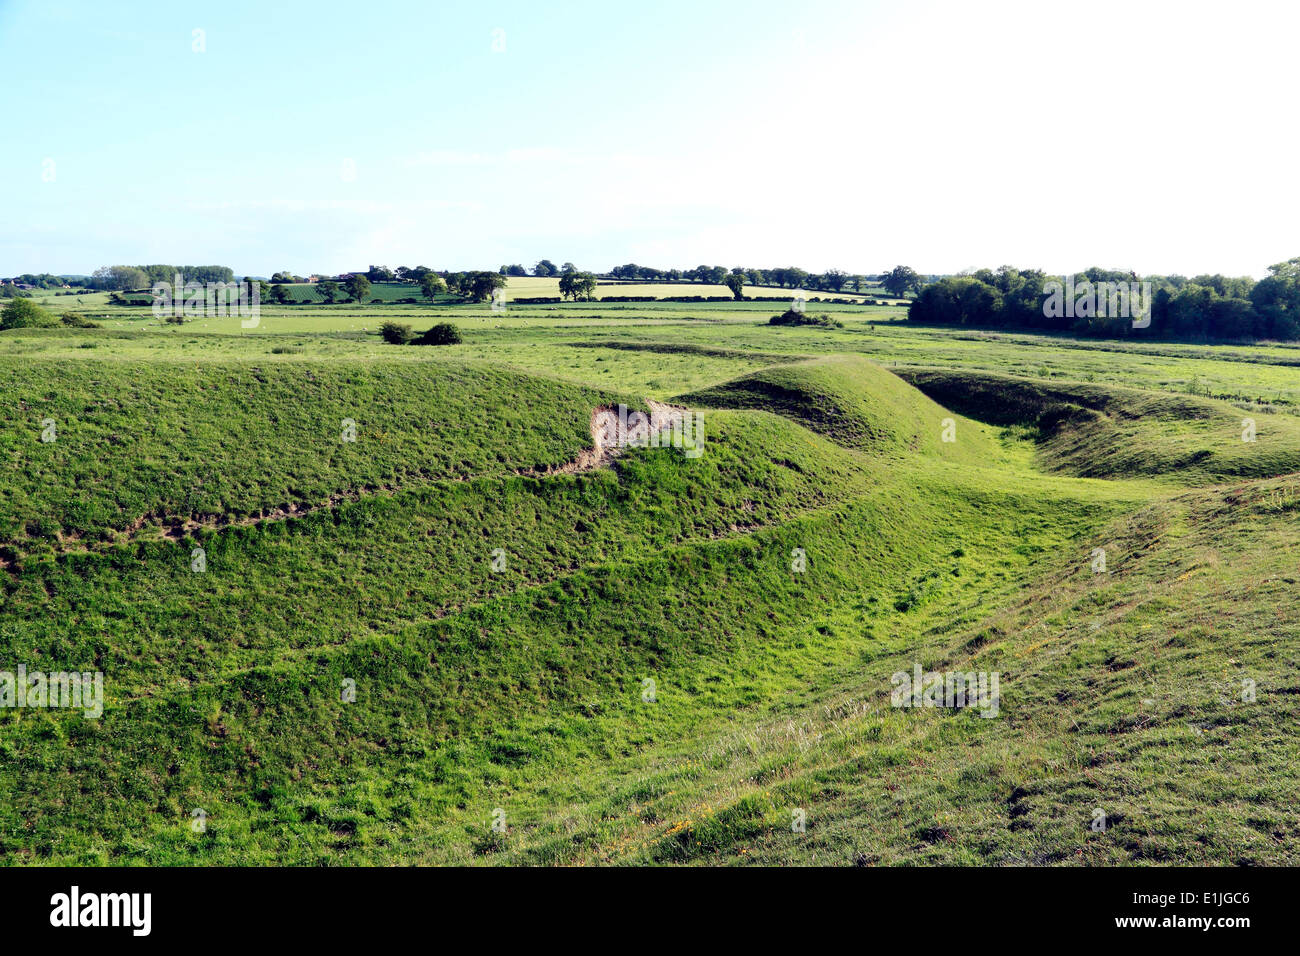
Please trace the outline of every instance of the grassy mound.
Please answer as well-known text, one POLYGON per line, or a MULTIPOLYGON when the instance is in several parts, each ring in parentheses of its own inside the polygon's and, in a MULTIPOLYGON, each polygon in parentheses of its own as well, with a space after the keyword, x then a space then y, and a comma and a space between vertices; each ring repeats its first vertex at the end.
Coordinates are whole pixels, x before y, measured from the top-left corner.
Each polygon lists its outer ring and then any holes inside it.
MULTIPOLYGON (((1300 717, 1293 648, 1300 615, 1292 596, 1300 575, 1276 571, 1300 545, 1300 482, 1294 477, 1181 495, 1138 510, 1056 556, 1010 600, 977 602, 976 616, 956 621, 947 607, 902 641, 864 655, 861 678, 762 725, 692 742, 675 754, 643 768, 638 778, 574 815, 590 827, 569 835, 561 858, 567 861, 681 861, 840 864, 1121 864, 1295 865, 1300 859, 1300 777, 1294 772, 1300 748, 1291 729, 1300 717), (890 676, 919 662, 927 670, 1000 671, 1001 713, 991 720, 966 710, 892 708, 890 676), (1088 556, 1092 547, 1105 547, 1111 557, 1106 573, 1094 572, 1088 556), (806 833, 791 833, 791 807, 806 813, 806 833), (630 820, 615 811, 628 805, 638 811, 630 820)), ((560 844, 557 827, 547 848, 560 844)))
MULTIPOLYGON (((304 356, 280 362, 246 351, 299 340, 194 334, 214 351, 183 351, 171 331, 6 334, 0 419, 0 669, 102 670, 108 706, 97 721, 63 709, 0 708, 0 863, 302 864, 699 862, 834 863, 1297 863, 1295 590, 1300 476, 1189 490, 1125 476, 1222 482, 1224 469, 1287 468, 1291 419, 1158 392, 911 369, 919 389, 854 353, 801 359, 792 350, 879 347, 882 361, 1003 360, 1008 353, 908 330, 775 331, 751 321, 574 329, 468 310, 460 321, 479 331, 452 358, 364 361, 365 349, 398 353, 364 331, 306 337, 304 356), (631 396, 683 393, 704 414, 705 454, 689 460, 672 448, 630 450, 606 469, 533 477, 587 449, 591 408, 631 396), (1001 672, 1001 715, 891 707, 891 675, 915 666, 1001 672), (145 517, 258 515, 290 502, 332 505, 252 523, 113 538, 145 517), (573 382, 464 362, 465 353, 573 382), (84 359, 71 351, 83 337, 115 360, 84 359), (1241 417, 1255 414, 1258 441, 1241 444, 1241 417), (341 419, 357 422, 357 443, 340 442, 341 419), (56 419, 57 441, 40 442, 43 418, 56 419), (207 811, 205 832, 190 829, 193 809, 207 811), (792 831, 793 811, 807 813, 807 832, 792 831), (1227 425, 1237 453, 1215 444, 1227 425)), ((1144 359, 1129 366, 1133 380, 1159 385, 1144 359)), ((327 320, 290 307, 304 325, 327 320)))
POLYGON ((37 553, 68 537, 102 541, 143 524, 169 524, 189 518, 236 518, 296 503, 315 505, 339 493, 558 466, 591 444, 589 421, 592 408, 611 399, 606 393, 484 366, 456 363, 346 363, 329 366, 221 364, 208 365, 24 362, 14 360, 0 368, 6 384, 0 412, 0 543, 20 553, 37 553))
POLYGON ((689 405, 765 410, 794 420, 840 444, 876 454, 905 455, 918 452, 974 461, 991 451, 986 438, 977 429, 963 429, 953 442, 942 441, 950 413, 890 372, 858 355, 838 355, 763 369, 726 383, 691 393, 678 399, 689 405))
MULTIPOLYGON (((649 753, 742 715, 787 705, 813 684, 856 669, 878 636, 869 620, 879 606, 886 622, 942 602, 954 584, 1001 581, 1040 547, 1095 519, 1094 508, 1033 505, 988 509, 998 481, 981 475, 956 493, 946 473, 911 474, 841 447, 776 416, 711 410, 705 455, 692 461, 672 449, 632 451, 609 470, 571 477, 483 479, 373 497, 306 517, 113 550, 30 561, 6 578, 0 639, 6 657, 48 670, 99 668, 105 673, 107 709, 97 722, 63 711, 0 711, 0 851, 22 861, 193 862, 468 859, 500 849, 485 822, 499 805, 520 828, 542 827, 573 793, 608 793, 610 762, 649 753), (853 626, 808 626, 807 608, 858 605, 853 626), (194 574, 188 559, 195 543, 206 548, 207 571, 194 574), (75 819, 38 812, 52 801, 75 808, 75 819), (204 835, 188 829, 191 809, 209 813, 204 835), (642 700, 646 678, 658 682, 657 701, 642 700), (341 701, 343 682, 355 681, 356 701, 341 701), (806 571, 794 571, 796 548, 805 551, 806 571), (491 565, 498 548, 508 559, 498 572, 491 565)), ((528 851, 540 860, 560 854, 552 846, 528 851)))
POLYGON ((1272 477, 1300 470, 1300 419, 1259 409, 1243 409, 1222 401, 1191 396, 1083 383, 1046 382, 981 372, 903 368, 898 374, 935 400, 963 414, 988 423, 1029 427, 1039 443, 1039 462, 1049 470, 1095 478, 1147 477, 1168 479, 1183 484, 1205 484, 1243 477, 1272 477))

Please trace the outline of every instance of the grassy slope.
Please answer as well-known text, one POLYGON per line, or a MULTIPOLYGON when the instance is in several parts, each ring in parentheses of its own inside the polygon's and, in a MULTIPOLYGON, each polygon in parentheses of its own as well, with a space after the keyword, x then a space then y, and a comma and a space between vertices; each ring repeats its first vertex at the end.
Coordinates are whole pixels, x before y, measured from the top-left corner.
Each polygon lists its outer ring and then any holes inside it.
MULTIPOLYGON (((856 494, 873 498, 890 461, 861 457, 769 414, 710 412, 707 456, 692 462, 669 450, 631 455, 613 472, 547 480, 487 479, 370 499, 302 519, 203 535, 210 568, 194 575, 187 564, 190 542, 165 542, 27 563, 6 588, 3 633, 8 654, 49 670, 94 664, 109 676, 109 713, 98 723, 58 712, 6 712, 5 847, 38 858, 167 860, 201 851, 225 860, 328 852, 339 844, 332 829, 267 806, 269 792, 296 806, 330 806, 361 784, 387 792, 380 818, 401 836, 401 805, 453 812, 506 768, 549 781, 558 760, 648 745, 643 711, 591 723, 593 709, 653 672, 669 687, 691 683, 699 692, 669 722, 672 737, 797 689, 785 642, 770 643, 771 633, 802 629, 797 602, 809 592, 787 569, 791 548, 806 546, 813 562, 831 564, 829 536, 844 554, 864 526, 884 526, 878 506, 852 502, 856 494), (165 849, 185 830, 189 802, 213 813, 212 839, 165 849), (51 800, 78 804, 79 827, 39 813, 51 800), (344 675, 358 680, 363 695, 355 706, 341 707, 335 691, 344 675), (755 614, 751 594, 776 581, 766 620, 755 614), (496 546, 510 554, 509 568, 498 576, 487 569, 496 546), (699 594, 722 594, 700 621, 699 594), (807 516, 822 533, 799 532, 799 516, 807 516)), ((928 536, 918 534, 915 549, 860 571, 884 575, 906 592, 914 562, 928 554, 928 536)), ((858 590, 861 573, 845 571, 820 582, 829 599, 858 590)), ((833 642, 812 659, 833 670, 845 645, 833 642)), ((879 502, 899 521, 919 522, 897 499, 879 502)))
MULTIPOLYGON (((1287 479, 1163 498, 1150 483, 1048 477, 1035 472, 1025 443, 963 418, 955 445, 938 442, 940 407, 861 359, 831 359, 752 373, 736 388, 703 388, 692 400, 756 411, 706 411, 707 455, 691 462, 667 450, 629 455, 615 473, 537 480, 486 477, 448 484, 421 473, 422 486, 300 519, 203 535, 210 571, 188 572, 188 542, 160 542, 52 561, 26 541, 24 567, 5 582, 0 648, 32 667, 100 666, 106 671, 110 709, 99 722, 56 711, 0 711, 0 858, 8 862, 343 862, 764 860, 822 862, 1291 859, 1296 843, 1290 677, 1287 554, 1294 554, 1296 489, 1287 479), (1003 719, 888 708, 889 675, 919 660, 928 668, 962 665, 1003 670, 1003 719), (1246 709, 1218 702, 1245 673, 1257 680, 1259 703, 1246 709), (1113 574, 1091 574, 1088 553, 1106 546, 1113 574), (493 807, 505 809, 511 830, 503 838, 487 828, 493 807), (1093 835, 1090 803, 1108 808, 1111 829, 1093 835), (189 831, 189 808, 209 810, 207 833, 189 831), (809 833, 789 832, 794 806, 809 810, 809 833), (494 547, 512 556, 501 576, 486 568, 494 547), (357 703, 338 701, 343 678, 357 680, 357 703), (644 678, 658 681, 658 703, 641 701, 644 678), (808 572, 791 571, 793 548, 807 551, 808 572), (1145 697, 1148 670, 1162 689, 1145 697)), ((465 389, 451 362, 433 369, 341 368, 337 390, 361 384, 380 408, 429 410, 428 396, 465 389)), ((213 434, 252 434, 270 406, 264 401, 225 404, 213 434)), ((516 419, 523 459, 535 457, 539 428, 581 439, 524 401, 516 419)), ((596 394, 519 377, 579 422, 596 394)), ((160 396, 194 383, 169 366, 130 375, 158 374, 160 396)), ((273 386, 323 368, 288 364, 261 371, 273 386)), ((407 438, 385 465, 407 467, 416 438, 407 438)), ((100 426, 139 427, 122 404, 100 426)), ((1127 437, 1162 454, 1159 429, 1127 437)), ((274 476, 284 464, 270 456, 250 466, 274 476)))
POLYGON ((355 363, 329 366, 224 364, 214 365, 5 362, 6 386, 0 405, 0 542, 14 553, 38 553, 69 537, 106 540, 142 521, 163 525, 179 517, 234 519, 290 503, 318 504, 333 494, 563 464, 590 445, 589 416, 601 393, 482 366, 453 364, 394 366, 355 363), (43 420, 55 422, 55 441, 41 441, 43 420), (356 442, 342 441, 347 419, 356 423, 356 442))
POLYGON ((633 787, 624 787, 601 804, 601 813, 619 823, 605 828, 598 848, 566 859, 876 863, 1122 863, 1295 864, 1300 858, 1298 748, 1292 729, 1300 716, 1294 638, 1300 619, 1292 597, 1300 574, 1285 558, 1300 544, 1300 480, 1288 478, 1181 495, 1119 518, 1084 544, 1104 544, 1113 556, 1109 574, 1095 574, 1081 549, 1060 552, 1023 592, 993 612, 985 600, 959 602, 961 619, 935 614, 914 641, 866 663, 860 678, 779 720, 737 734, 699 741, 695 755, 661 761, 633 787), (932 669, 997 669, 1002 675, 1002 714, 987 721, 970 712, 891 709, 889 675, 917 661, 932 669), (797 806, 808 814, 807 834, 792 833, 789 814, 797 806), (1104 829, 1094 829, 1098 809, 1106 816, 1104 829))
POLYGON ((1031 426, 1040 444, 1040 460, 1047 469, 1089 477, 1162 476, 1186 484, 1205 484, 1237 477, 1268 477, 1300 470, 1300 419, 1265 409, 1239 408, 1218 400, 1083 383, 1048 382, 968 371, 906 369, 899 374, 939 402, 972 417, 995 424, 1031 426), (1245 441, 1247 422, 1254 422, 1253 441, 1245 441))
MULTIPOLYGON (((918 395, 915 390, 884 369, 857 355, 841 355, 763 369, 726 383, 682 396, 681 402, 694 405, 760 409, 788 416, 844 445, 876 453, 939 453, 944 419, 949 417, 948 411, 918 395)), ((965 455, 974 462, 985 450, 977 433, 970 441, 954 443, 949 455, 965 455)))

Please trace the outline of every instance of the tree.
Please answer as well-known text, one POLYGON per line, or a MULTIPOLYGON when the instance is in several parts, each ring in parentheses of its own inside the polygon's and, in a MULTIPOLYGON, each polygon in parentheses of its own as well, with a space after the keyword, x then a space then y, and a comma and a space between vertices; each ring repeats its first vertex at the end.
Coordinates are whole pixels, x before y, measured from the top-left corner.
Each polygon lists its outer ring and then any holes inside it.
POLYGON ((354 274, 342 285, 347 294, 359 304, 363 303, 365 298, 371 292, 371 282, 366 276, 359 274, 354 274))
POLYGON ((316 283, 316 290, 324 300, 326 304, 333 304, 340 292, 340 286, 336 281, 324 279, 316 283))
POLYGON ((443 345, 460 344, 462 339, 456 325, 449 323, 440 323, 433 326, 416 339, 413 344, 424 345, 443 345))
POLYGON ((489 272, 476 272, 470 275, 467 292, 471 301, 478 302, 486 301, 492 297, 495 290, 506 286, 507 282, 506 278, 497 273, 489 272))
POLYGON ((1280 340, 1292 340, 1300 337, 1300 257, 1268 267, 1270 274, 1255 285, 1250 294, 1250 299, 1257 314, 1260 334, 1280 340))
POLYGON ((725 283, 732 293, 735 300, 740 300, 744 298, 743 291, 745 283, 745 276, 734 272, 726 277, 725 283))
POLYGON ((793 288, 799 288, 803 287, 808 283, 809 275, 805 270, 795 267, 788 267, 783 269, 777 270, 780 274, 781 280, 781 285, 793 288))
POLYGON ((887 292, 896 297, 903 297, 910 290, 919 290, 921 286, 921 279, 918 273, 909 267, 899 265, 884 277, 881 284, 887 292))
POLYGON ((422 295, 427 299, 432 302, 438 294, 445 293, 447 289, 447 285, 442 278, 431 272, 427 272, 420 280, 420 284, 422 295))
POLYGON ((843 288, 848 279, 848 275, 840 269, 831 269, 822 275, 822 285, 831 291, 838 292, 843 288))
POLYGON ((571 274, 578 271, 575 265, 571 262, 565 262, 561 268, 561 274, 571 274))
POLYGON ((47 328, 59 326, 59 321, 51 314, 29 298, 12 298, 0 313, 0 329, 29 328, 47 328))
POLYGON ((534 275, 541 277, 551 277, 556 275, 560 272, 553 262, 548 259, 543 259, 538 262, 534 269, 534 275))
MULTIPOLYGON (((120 265, 101 267, 94 272, 93 277, 99 287, 112 291, 122 291, 142 289, 149 287, 150 283, 147 272, 137 267, 120 265)), ((165 280, 170 282, 174 276, 174 272, 165 280)), ((193 278, 187 275, 186 279, 193 278)))
POLYGON ((291 300, 290 299, 286 286, 280 283, 276 283, 271 286, 269 294, 269 298, 272 303, 283 304, 291 300))
POLYGON ((392 321, 386 321, 380 325, 380 333, 384 340, 391 344, 408 344, 413 337, 412 326, 404 324, 400 324, 392 321))
POLYGON ((589 272, 575 272, 561 276, 559 286, 562 296, 577 301, 581 299, 588 301, 592 301, 597 285, 597 280, 595 275, 589 272))

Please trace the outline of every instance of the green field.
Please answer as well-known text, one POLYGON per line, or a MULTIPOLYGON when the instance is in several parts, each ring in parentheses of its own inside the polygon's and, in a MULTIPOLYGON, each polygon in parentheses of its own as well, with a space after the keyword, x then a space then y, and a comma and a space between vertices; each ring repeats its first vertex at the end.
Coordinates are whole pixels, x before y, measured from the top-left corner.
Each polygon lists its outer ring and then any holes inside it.
MULTIPOLYGON (((102 671, 106 709, 98 720, 64 709, 0 708, 0 862, 8 864, 1066 864, 1294 864, 1300 861, 1296 658, 1300 532, 1300 349, 1125 343, 910 327, 900 306, 828 305, 842 329, 770 327, 779 303, 602 303, 265 306, 254 328, 228 316, 172 324, 86 294, 47 302, 94 318, 103 328, 0 331, 0 669, 102 671), (609 462, 591 459, 594 410, 670 401, 700 414, 704 453, 632 447, 609 462), (999 673, 999 711, 891 706, 892 675, 921 670, 999 673), (378 326, 456 323, 465 342, 441 348, 384 344, 378 326)), ((539 278, 511 281, 512 296, 547 295, 539 278)), ((678 294, 723 295, 688 282, 678 294)))

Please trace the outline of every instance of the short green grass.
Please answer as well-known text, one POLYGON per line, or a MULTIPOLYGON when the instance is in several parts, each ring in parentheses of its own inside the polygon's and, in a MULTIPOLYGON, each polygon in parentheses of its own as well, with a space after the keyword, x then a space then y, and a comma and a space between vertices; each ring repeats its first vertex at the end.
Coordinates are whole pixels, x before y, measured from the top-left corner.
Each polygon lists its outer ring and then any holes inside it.
POLYGON ((1300 840, 1294 746, 1297 507, 1294 349, 1109 344, 908 328, 890 308, 840 307, 843 330, 769 328, 763 304, 640 303, 507 309, 463 305, 267 307, 256 329, 229 317, 162 326, 147 311, 92 304, 105 329, 1 333, 0 668, 103 670, 108 707, 100 721, 57 710, 0 710, 0 861, 11 864, 786 863, 1295 863, 1300 840), (683 402, 703 416, 705 454, 689 459, 673 448, 631 450, 605 469, 545 476, 586 448, 593 408, 648 398, 683 402), (913 668, 1000 671, 1001 714, 891 708, 891 674, 913 668), (383 345, 376 325, 394 314, 420 328, 450 318, 466 341, 446 349, 383 345), (1258 421, 1256 442, 1240 441, 1245 415, 1258 421), (357 442, 340 441, 343 418, 357 422, 357 442), (190 828, 194 808, 207 811, 205 831, 190 828))

